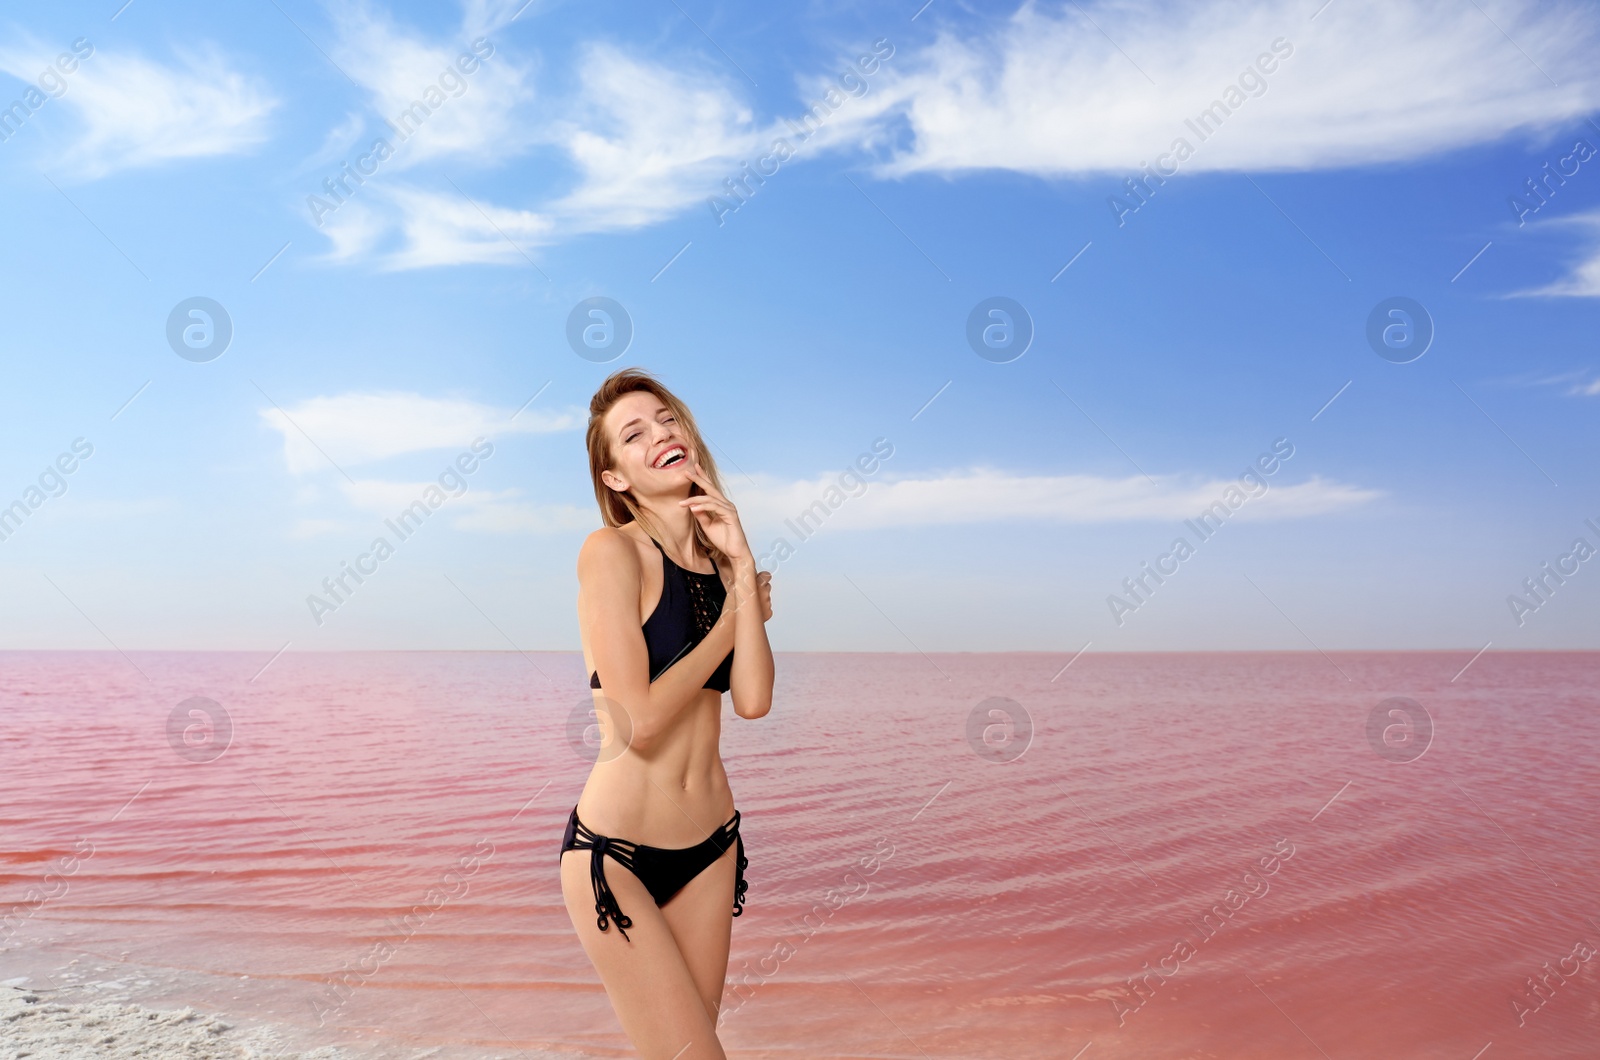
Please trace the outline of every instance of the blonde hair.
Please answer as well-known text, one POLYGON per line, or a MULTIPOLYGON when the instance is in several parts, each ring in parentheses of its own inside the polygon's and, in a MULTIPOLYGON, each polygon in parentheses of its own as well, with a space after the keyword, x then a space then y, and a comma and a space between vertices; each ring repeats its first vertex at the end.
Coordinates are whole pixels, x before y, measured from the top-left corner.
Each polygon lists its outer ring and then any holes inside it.
MULTIPOLYGON (((593 486, 604 525, 617 528, 635 520, 658 543, 661 539, 660 531, 630 492, 613 490, 602 481, 602 472, 613 469, 614 461, 610 438, 602 427, 605 416, 625 394, 642 391, 654 395, 672 413, 697 456, 701 470, 722 494, 727 495, 714 460, 688 408, 652 374, 641 368, 625 368, 613 373, 604 380, 591 399, 586 432, 586 443, 593 486)), ((711 543, 697 518, 691 523, 694 540, 721 568, 727 565, 727 557, 711 543)), ((690 496, 704 494, 698 483, 691 483, 690 496)))

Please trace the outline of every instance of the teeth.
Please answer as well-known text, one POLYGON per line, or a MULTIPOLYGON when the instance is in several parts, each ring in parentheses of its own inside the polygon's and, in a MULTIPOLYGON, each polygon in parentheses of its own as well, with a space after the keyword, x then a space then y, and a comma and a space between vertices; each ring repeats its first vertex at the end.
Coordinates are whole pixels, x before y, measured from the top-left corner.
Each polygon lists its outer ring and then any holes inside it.
POLYGON ((654 466, 658 469, 668 466, 675 455, 680 462, 684 456, 684 450, 680 447, 675 447, 669 450, 659 459, 654 466))

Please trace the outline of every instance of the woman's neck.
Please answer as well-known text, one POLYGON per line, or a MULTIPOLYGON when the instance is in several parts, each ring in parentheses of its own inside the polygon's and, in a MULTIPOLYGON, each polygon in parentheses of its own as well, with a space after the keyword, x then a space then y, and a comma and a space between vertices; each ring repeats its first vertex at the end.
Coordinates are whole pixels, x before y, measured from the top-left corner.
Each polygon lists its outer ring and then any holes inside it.
POLYGON ((683 560, 692 560, 697 557, 697 549, 694 540, 694 516, 689 510, 669 501, 672 509, 664 512, 652 506, 642 506, 657 530, 662 536, 662 545, 680 566, 684 566, 683 560))

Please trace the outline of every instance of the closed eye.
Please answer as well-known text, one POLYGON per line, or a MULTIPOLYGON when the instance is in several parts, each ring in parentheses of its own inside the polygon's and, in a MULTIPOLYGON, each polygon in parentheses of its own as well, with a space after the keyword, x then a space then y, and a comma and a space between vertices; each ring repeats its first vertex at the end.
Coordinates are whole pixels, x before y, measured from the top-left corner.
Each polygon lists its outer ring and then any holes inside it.
MULTIPOLYGON (((623 443, 627 444, 638 438, 642 432, 635 430, 624 437, 623 443)), ((676 423, 675 417, 669 414, 660 422, 667 423, 676 423)))

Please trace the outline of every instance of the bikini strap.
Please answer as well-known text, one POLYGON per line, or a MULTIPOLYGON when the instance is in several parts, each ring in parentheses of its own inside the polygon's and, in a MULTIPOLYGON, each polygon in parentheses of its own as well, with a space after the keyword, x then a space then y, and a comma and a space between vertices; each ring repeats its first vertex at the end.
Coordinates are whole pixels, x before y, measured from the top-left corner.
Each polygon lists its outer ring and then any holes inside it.
MULTIPOLYGON (((702 577, 708 577, 700 572, 687 570, 671 560, 670 556, 666 553, 662 545, 653 536, 649 538, 661 553, 664 560, 686 573, 698 575, 702 577)), ((720 569, 716 563, 714 557, 707 555, 713 564, 714 574, 720 574, 720 569)))

